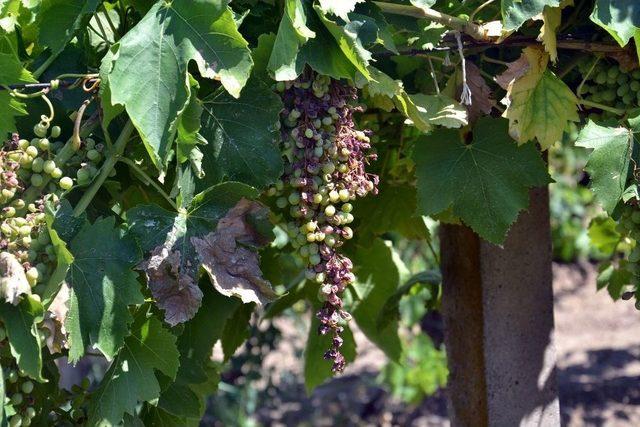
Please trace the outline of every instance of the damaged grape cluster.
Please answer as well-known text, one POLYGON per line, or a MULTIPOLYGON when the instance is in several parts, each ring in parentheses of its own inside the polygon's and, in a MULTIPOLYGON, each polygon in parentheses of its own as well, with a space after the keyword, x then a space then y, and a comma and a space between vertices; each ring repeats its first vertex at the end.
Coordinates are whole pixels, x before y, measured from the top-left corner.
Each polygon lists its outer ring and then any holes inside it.
POLYGON ((337 373, 344 369, 346 362, 341 352, 343 323, 351 318, 343 306, 342 293, 355 279, 352 261, 338 250, 354 233, 350 225, 354 221, 352 200, 377 192, 378 177, 366 172, 365 168, 376 156, 371 151, 369 131, 356 130, 353 115, 362 109, 356 105, 357 97, 356 89, 339 81, 311 72, 306 72, 293 82, 278 82, 276 88, 285 104, 281 116, 280 129, 285 167, 283 177, 269 191, 282 215, 291 244, 307 265, 306 278, 318 282, 323 305, 316 315, 320 321, 319 334, 331 336, 331 345, 323 357, 333 362, 332 370, 337 373))

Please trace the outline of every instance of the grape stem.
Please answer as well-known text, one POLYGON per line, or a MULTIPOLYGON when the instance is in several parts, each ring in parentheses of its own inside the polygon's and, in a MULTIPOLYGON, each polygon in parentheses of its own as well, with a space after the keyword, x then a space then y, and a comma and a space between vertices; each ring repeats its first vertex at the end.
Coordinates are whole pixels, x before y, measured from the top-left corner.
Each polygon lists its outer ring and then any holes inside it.
POLYGON ((85 211, 113 169, 115 165, 120 159, 129 140, 134 130, 134 126, 130 119, 128 120, 114 144, 113 148, 104 162, 97 177, 89 187, 73 210, 73 216, 78 217, 85 211))
POLYGON ((153 186, 156 191, 178 212, 178 207, 172 199, 156 181, 142 170, 135 162, 127 157, 120 157, 119 161, 128 165, 139 177, 145 185, 149 185, 153 186))
POLYGON ((465 33, 478 40, 488 40, 490 39, 480 26, 472 22, 459 18, 444 14, 430 8, 391 3, 378 1, 372 2, 379 7, 383 13, 400 15, 414 17, 421 19, 428 19, 458 31, 465 33))
POLYGON ((579 99, 579 104, 590 107, 601 109, 601 110, 610 112, 617 115, 621 116, 625 115, 626 111, 594 102, 583 99, 579 99))

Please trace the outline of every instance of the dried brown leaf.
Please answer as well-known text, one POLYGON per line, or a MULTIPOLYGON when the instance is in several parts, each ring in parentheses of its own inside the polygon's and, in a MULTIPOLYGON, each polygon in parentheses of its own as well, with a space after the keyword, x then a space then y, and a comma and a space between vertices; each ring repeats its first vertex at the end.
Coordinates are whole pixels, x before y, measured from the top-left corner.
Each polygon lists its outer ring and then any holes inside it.
POLYGON ((508 64, 507 69, 501 74, 495 77, 495 82, 501 87, 506 90, 508 90, 510 83, 522 77, 528 71, 530 66, 527 57, 523 54, 516 60, 508 64))
POLYGON ((139 266, 146 274, 149 287, 158 306, 165 311, 165 320, 169 325, 174 326, 189 320, 196 314, 201 304, 203 294, 192 276, 181 270, 181 256, 180 251, 171 251, 161 244, 151 252, 149 259, 142 262, 139 266))
POLYGON ((14 305, 18 305, 20 294, 31 294, 31 288, 29 284, 23 267, 16 257, 12 254, 8 252, 0 252, 0 298, 14 305))
POLYGON ((49 331, 49 335, 46 340, 46 344, 51 354, 60 353, 65 348, 67 348, 66 331, 64 326, 69 309, 70 287, 64 282, 62 286, 51 303, 46 312, 43 324, 49 331))
POLYGON ((210 233, 202 238, 192 237, 191 242, 195 248, 204 269, 209 275, 216 290, 225 296, 237 296, 245 303, 254 302, 258 304, 263 304, 273 299, 277 296, 271 287, 270 283, 262 277, 258 253, 250 248, 264 245, 264 238, 251 224, 250 220, 251 216, 258 216, 264 213, 266 208, 257 202, 241 199, 218 223, 216 231, 210 233))

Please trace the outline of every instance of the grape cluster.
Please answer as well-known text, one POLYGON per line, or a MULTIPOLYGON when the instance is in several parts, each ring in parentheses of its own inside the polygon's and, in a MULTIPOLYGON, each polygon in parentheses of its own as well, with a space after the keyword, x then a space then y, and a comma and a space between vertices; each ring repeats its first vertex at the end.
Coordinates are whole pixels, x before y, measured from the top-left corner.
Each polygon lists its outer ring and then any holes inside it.
POLYGON ((44 204, 49 200, 56 204, 62 194, 74 186, 73 174, 77 185, 88 185, 98 170, 98 163, 101 159, 103 147, 89 138, 83 143, 80 149, 63 164, 56 164, 56 155, 65 145, 62 141, 51 142, 50 139, 59 138, 61 131, 59 127, 53 126, 49 131, 48 122, 40 122, 34 126, 34 133, 36 137, 30 140, 22 139, 16 134, 3 144, 0 154, 0 250, 10 253, 22 264, 28 281, 36 294, 43 288, 55 266, 55 253, 54 248, 46 231, 44 204), (36 196, 33 201, 29 200, 25 192, 29 186, 36 196))
MULTIPOLYGON (((2 357, 3 374, 5 383, 5 399, 4 406, 9 427, 26 427, 31 425, 33 419, 37 414, 34 404, 34 400, 31 395, 35 386, 34 382, 28 379, 24 373, 18 369, 12 359, 2 357)), ((4 328, 0 326, 0 334, 4 341, 5 335, 4 328)))
MULTIPOLYGON (((629 71, 622 70, 619 66, 608 64, 605 62, 599 62, 591 71, 588 78, 582 88, 582 92, 586 100, 622 110, 627 110, 636 107, 640 104, 640 69, 629 71)), ((613 115, 613 113, 605 111, 601 117, 606 119, 613 115)), ((582 71, 588 72, 586 65, 582 71)))
POLYGON ((319 333, 323 335, 331 334, 332 344, 323 357, 333 361, 333 372, 342 372, 346 363, 340 349, 343 343, 341 323, 351 317, 343 308, 341 293, 355 280, 350 259, 338 252, 341 245, 354 236, 350 225, 354 219, 352 200, 377 191, 378 177, 367 173, 364 166, 376 157, 370 151, 369 133, 355 129, 353 114, 360 109, 352 104, 358 99, 356 89, 333 79, 308 71, 292 82, 279 82, 276 86, 284 104, 280 127, 285 168, 283 176, 267 193, 276 198, 276 205, 286 220, 285 227, 292 245, 307 264, 306 278, 320 283, 320 297, 324 302, 317 315, 320 322, 319 333))

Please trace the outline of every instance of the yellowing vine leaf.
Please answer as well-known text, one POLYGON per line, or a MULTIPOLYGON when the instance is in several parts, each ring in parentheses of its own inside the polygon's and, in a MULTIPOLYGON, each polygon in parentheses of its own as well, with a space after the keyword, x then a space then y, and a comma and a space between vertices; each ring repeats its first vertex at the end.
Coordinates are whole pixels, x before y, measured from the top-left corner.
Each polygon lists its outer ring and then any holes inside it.
POLYGON ((556 31, 561 22, 561 9, 557 7, 550 8, 546 6, 542 14, 542 18, 543 24, 540 30, 539 40, 541 40, 546 50, 549 54, 551 61, 555 63, 557 60, 557 48, 556 31))
POLYGON ((523 54, 527 59, 529 67, 526 73, 509 84, 503 103, 508 106, 502 116, 509 118, 509 134, 521 144, 536 138, 543 149, 547 149, 560 139, 568 121, 578 121, 577 106, 577 98, 565 83, 554 75, 547 67, 550 56, 539 48, 529 47, 523 50, 523 54))

